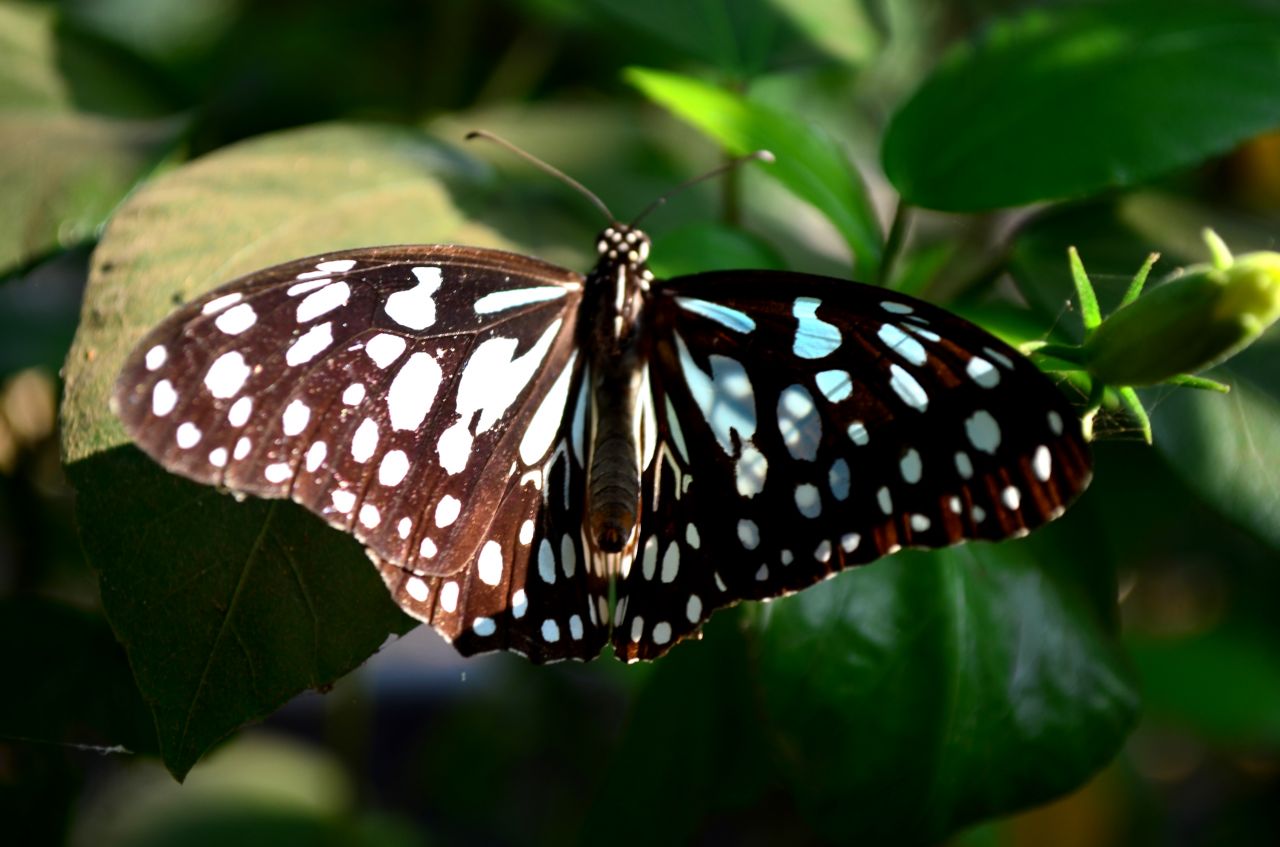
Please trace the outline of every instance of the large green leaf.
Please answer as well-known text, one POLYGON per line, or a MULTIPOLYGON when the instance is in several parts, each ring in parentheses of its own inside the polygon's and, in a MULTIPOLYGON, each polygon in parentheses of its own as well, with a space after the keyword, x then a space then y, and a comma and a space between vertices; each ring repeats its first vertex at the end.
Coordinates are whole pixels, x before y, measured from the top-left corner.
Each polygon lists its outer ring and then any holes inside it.
POLYGON ((1068 6, 1056 3, 994 24, 979 40, 954 50, 893 118, 883 145, 884 169, 907 203, 942 210, 972 211, 1089 194, 1111 187, 1133 185, 1177 168, 1190 166, 1280 124, 1280 16, 1273 7, 1244 0, 1111 0, 1068 6))
POLYGON ((85 551, 100 575, 104 608, 129 657, 140 687, 154 712, 165 763, 180 777, 212 743, 248 720, 267 714, 304 688, 325 685, 363 661, 387 636, 412 625, 397 610, 357 544, 289 502, 236 501, 229 496, 169 475, 131 446, 108 408, 108 397, 122 359, 133 344, 173 306, 248 271, 300 256, 372 243, 460 241, 503 246, 501 237, 471 225, 453 204, 446 177, 463 191, 474 175, 464 161, 418 134, 398 129, 334 125, 289 132, 237 145, 165 175, 134 195, 113 219, 94 256, 81 325, 67 363, 62 420, 63 454, 78 494, 77 509, 85 551))
POLYGON ((94 44, 57 28, 53 12, 48 8, 4 3, 0 5, 0 186, 0 275, 55 249, 92 239, 113 208, 177 135, 183 122, 152 118, 159 108, 139 78, 96 50, 94 44))
POLYGON ((1061 527, 1032 543, 974 544, 935 553, 899 555, 769 606, 758 648, 761 689, 768 721, 777 735, 783 774, 806 817, 828 837, 843 843, 935 843, 967 823, 1041 802, 1081 784, 1115 754, 1136 719, 1137 697, 1131 676, 1110 631, 1114 602, 1113 577, 1098 556, 1073 543, 1061 527))
POLYGON ((626 77, 648 97, 713 137, 734 155, 765 148, 775 154, 777 161, 763 168, 789 190, 818 209, 835 227, 848 244, 860 276, 871 281, 877 277, 882 247, 879 222, 860 176, 839 144, 819 129, 793 116, 692 78, 650 69, 630 68, 626 77))

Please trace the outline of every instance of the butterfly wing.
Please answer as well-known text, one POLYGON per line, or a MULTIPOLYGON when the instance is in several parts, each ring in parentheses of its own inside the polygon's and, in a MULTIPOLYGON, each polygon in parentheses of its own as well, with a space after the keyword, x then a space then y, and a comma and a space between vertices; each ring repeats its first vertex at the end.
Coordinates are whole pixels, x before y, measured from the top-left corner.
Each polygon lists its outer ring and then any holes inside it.
POLYGON ((798 590, 851 565, 868 562, 904 547, 936 548, 966 540, 1016 537, 1058 516, 1089 482, 1091 460, 1074 411, 1054 384, 1017 352, 975 325, 936 307, 880 288, 811 275, 740 270, 676 278, 656 288, 650 304, 654 339, 647 381, 657 444, 643 471, 641 532, 636 559, 620 582, 613 646, 628 659, 652 659, 695 631, 714 610, 747 598, 767 598, 798 590))
POLYGON ((570 552, 581 561, 580 503, 548 500, 548 480, 580 486, 581 469, 565 451, 564 409, 581 375, 574 339, 582 276, 520 255, 474 248, 409 246, 354 250, 290 262, 241 278, 180 308, 149 334, 129 356, 116 386, 112 404, 138 446, 170 471, 239 493, 294 500, 363 542, 405 611, 432 624, 465 652, 527 644, 539 659, 594 655, 604 636, 586 620, 579 639, 567 637, 554 642, 524 630, 554 614, 539 612, 538 603, 569 604, 565 591, 531 593, 520 581, 546 538, 567 546, 555 561, 567 571, 570 552))

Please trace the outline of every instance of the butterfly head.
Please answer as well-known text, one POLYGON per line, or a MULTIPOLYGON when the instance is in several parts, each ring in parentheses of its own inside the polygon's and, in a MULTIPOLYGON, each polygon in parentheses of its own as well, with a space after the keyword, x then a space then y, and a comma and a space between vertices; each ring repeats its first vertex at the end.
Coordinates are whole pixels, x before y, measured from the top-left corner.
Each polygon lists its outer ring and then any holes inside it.
POLYGON ((631 264, 638 269, 643 267, 647 260, 651 244, 650 239, 644 231, 626 224, 615 223, 603 230, 597 241, 597 250, 600 261, 613 260, 631 264))

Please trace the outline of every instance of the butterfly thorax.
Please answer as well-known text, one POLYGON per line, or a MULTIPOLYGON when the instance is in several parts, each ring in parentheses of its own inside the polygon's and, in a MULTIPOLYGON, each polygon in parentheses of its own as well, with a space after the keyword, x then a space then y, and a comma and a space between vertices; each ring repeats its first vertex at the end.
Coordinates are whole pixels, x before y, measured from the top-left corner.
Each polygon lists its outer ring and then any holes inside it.
POLYGON ((606 554, 620 554, 634 547, 640 502, 639 435, 636 422, 646 352, 643 348, 644 305, 652 276, 645 265, 650 241, 642 231, 616 224, 602 231, 597 243, 598 263, 588 276, 579 326, 590 337, 582 339, 581 349, 590 351, 588 362, 591 379, 591 429, 586 517, 586 538, 595 551, 606 554))

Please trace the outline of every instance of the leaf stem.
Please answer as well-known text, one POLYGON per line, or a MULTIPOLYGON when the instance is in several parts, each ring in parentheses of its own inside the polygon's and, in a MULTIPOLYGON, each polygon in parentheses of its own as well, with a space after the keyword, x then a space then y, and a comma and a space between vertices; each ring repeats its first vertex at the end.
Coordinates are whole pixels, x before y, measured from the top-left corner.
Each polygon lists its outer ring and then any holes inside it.
POLYGON ((886 241, 876 281, 880 286, 891 287, 891 275, 898 256, 909 234, 911 219, 911 206, 899 198, 895 209, 886 241))

